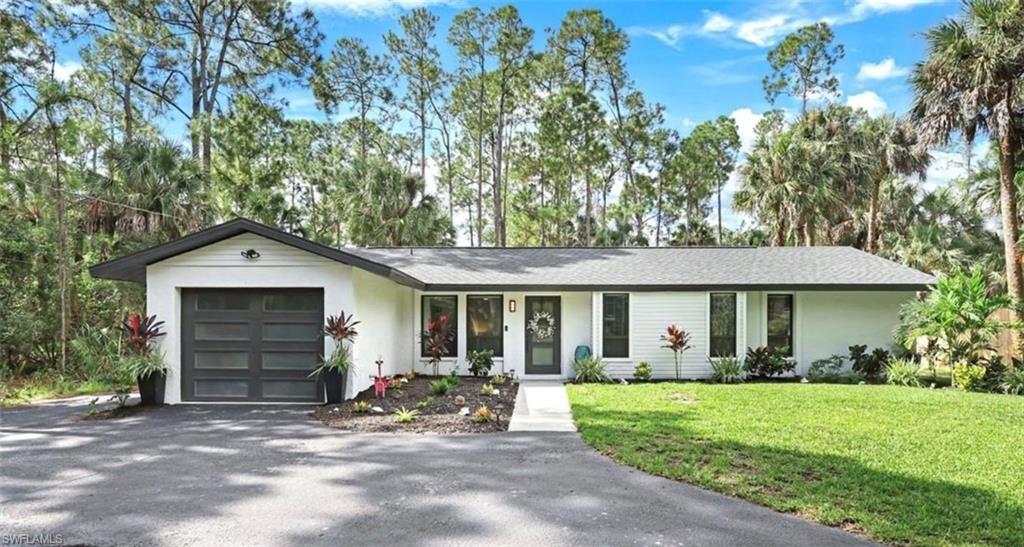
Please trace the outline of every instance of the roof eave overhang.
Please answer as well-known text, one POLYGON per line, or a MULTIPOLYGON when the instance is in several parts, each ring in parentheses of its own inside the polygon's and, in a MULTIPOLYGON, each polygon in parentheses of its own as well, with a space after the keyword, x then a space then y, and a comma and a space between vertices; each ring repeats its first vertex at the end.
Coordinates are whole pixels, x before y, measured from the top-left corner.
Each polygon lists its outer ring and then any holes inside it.
POLYGON ((302 238, 262 224, 245 219, 236 219, 151 248, 92 266, 89 271, 93 277, 130 282, 145 283, 147 266, 245 233, 251 233, 341 263, 353 266, 390 279, 399 284, 423 290, 425 284, 416 279, 393 268, 374 261, 302 238))
POLYGON ((907 292, 928 290, 930 284, 922 283, 900 284, 685 284, 663 285, 632 284, 583 285, 567 284, 559 285, 543 284, 532 285, 512 284, 428 284, 420 290, 427 292, 603 292, 617 291, 632 292, 714 291, 716 291, 845 291, 907 292))

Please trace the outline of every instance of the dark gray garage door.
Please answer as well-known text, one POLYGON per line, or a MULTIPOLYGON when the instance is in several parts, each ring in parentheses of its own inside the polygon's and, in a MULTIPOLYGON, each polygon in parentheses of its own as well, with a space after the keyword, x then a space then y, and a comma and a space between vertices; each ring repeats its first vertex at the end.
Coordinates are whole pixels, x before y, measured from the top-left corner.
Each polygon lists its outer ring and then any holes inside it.
POLYGON ((313 402, 322 400, 321 390, 316 380, 309 378, 310 371, 316 367, 323 347, 323 294, 321 289, 183 289, 182 330, 183 367, 182 384, 183 399, 187 401, 222 401, 313 402))

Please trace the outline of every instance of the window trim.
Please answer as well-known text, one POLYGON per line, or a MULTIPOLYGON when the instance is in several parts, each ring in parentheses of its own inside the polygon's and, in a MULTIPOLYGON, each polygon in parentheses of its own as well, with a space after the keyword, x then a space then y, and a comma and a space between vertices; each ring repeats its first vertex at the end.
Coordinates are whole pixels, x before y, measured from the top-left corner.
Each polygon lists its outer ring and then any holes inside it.
POLYGON ((799 361, 797 354, 798 340, 797 317, 797 304, 796 293, 792 291, 767 291, 763 293, 762 334, 763 334, 762 341, 764 346, 768 347, 768 323, 769 301, 771 296, 789 296, 791 305, 790 338, 792 342, 788 357, 786 358, 799 361))
POLYGON ((740 292, 736 291, 714 291, 707 293, 706 319, 707 325, 707 355, 709 359, 716 359, 724 357, 731 357, 736 358, 741 357, 740 326, 740 292), (734 352, 732 356, 716 356, 711 354, 712 350, 712 303, 714 295, 732 295, 734 304, 733 337, 734 352))
POLYGON ((504 313, 505 301, 504 294, 498 293, 491 293, 489 294, 466 294, 466 315, 465 319, 466 323, 466 345, 467 359, 470 351, 469 342, 472 337, 469 323, 470 319, 470 300, 474 298, 495 298, 499 299, 498 314, 498 334, 499 346, 492 358, 499 359, 504 357, 504 338, 505 332, 504 313))
POLYGON ((610 360, 627 360, 631 359, 632 353, 632 327, 631 323, 633 314, 631 293, 625 292, 603 292, 601 295, 601 309, 600 322, 601 344, 601 357, 610 360), (608 356, 606 351, 607 345, 605 341, 605 296, 626 296, 626 316, 625 320, 626 332, 625 336, 626 340, 626 355, 614 356, 608 356))
POLYGON ((442 359, 457 359, 459 351, 459 326, 458 322, 459 308, 459 298, 458 294, 421 294, 419 326, 420 334, 419 338, 420 354, 420 358, 430 358, 431 356, 427 353, 422 334, 425 328, 425 314, 428 309, 426 303, 426 299, 431 298, 449 298, 454 299, 453 326, 454 335, 452 341, 455 348, 455 352, 451 352, 442 359))

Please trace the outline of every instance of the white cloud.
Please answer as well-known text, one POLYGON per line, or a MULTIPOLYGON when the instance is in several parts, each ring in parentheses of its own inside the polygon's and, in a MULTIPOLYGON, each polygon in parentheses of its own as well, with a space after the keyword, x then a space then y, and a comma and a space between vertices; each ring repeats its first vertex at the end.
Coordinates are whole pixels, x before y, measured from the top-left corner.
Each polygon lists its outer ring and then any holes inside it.
POLYGON ((705 21, 699 25, 690 25, 676 24, 663 27, 630 27, 626 29, 628 34, 653 37, 668 46, 677 49, 681 41, 688 36, 715 37, 734 27, 734 22, 729 18, 717 12, 705 11, 706 17, 705 21))
POLYGON ((905 76, 909 73, 909 69, 896 65, 895 61, 892 57, 888 57, 877 63, 866 62, 860 65, 858 73, 856 77, 858 81, 877 80, 882 80, 901 77, 905 76))
MULTIPOLYGON (((930 150, 931 161, 927 170, 923 186, 925 190, 932 191, 962 177, 967 174, 967 159, 964 151, 948 150, 930 150)), ((975 145, 971 151, 971 163, 976 167, 985 157, 988 153, 991 145, 991 141, 985 140, 975 145)))
POLYGON ((763 47, 771 45, 780 37, 810 22, 808 21, 795 19, 787 15, 780 14, 760 19, 751 20, 740 24, 737 29, 736 36, 740 39, 758 46, 763 47))
POLYGON ((705 12, 707 17, 702 27, 702 30, 709 33, 714 33, 723 32, 733 27, 734 23, 731 19, 717 12, 705 12))
POLYGON ((864 110, 872 117, 880 116, 886 112, 887 106, 886 102, 876 93, 870 90, 854 95, 850 95, 847 99, 846 104, 851 107, 864 110))
POLYGON ((720 39, 724 38, 761 47, 770 47, 787 34, 801 27, 818 22, 824 22, 834 26, 855 23, 876 15, 892 12, 909 10, 919 6, 942 2, 944 0, 859 0, 848 2, 846 10, 838 11, 823 9, 824 2, 807 2, 800 0, 794 0, 769 12, 762 9, 750 10, 745 17, 730 17, 715 11, 704 10, 705 20, 701 23, 686 23, 657 27, 635 27, 630 29, 631 34, 651 36, 672 47, 677 47, 682 38, 689 36, 720 39))
POLYGON ((316 10, 325 10, 341 12, 346 15, 360 17, 374 17, 387 16, 398 12, 420 7, 428 7, 434 5, 453 5, 453 0, 299 0, 296 5, 316 10))
POLYGON ((730 113, 729 117, 733 119, 737 126, 741 142, 741 152, 745 154, 749 153, 756 139, 756 127, 763 117, 763 114, 755 113, 751 108, 740 108, 730 113))
POLYGON ((686 36, 692 34, 691 29, 682 25, 673 25, 660 29, 655 29, 640 27, 633 27, 627 30, 628 34, 650 36, 673 48, 677 48, 680 41, 686 36))
POLYGON ((54 64, 53 73, 55 79, 62 82, 68 81, 73 74, 82 68, 81 63, 74 61, 68 61, 64 62, 58 61, 54 64))
POLYGON ((855 17, 865 17, 873 13, 884 13, 909 10, 919 6, 940 3, 945 0, 859 0, 851 10, 851 15, 855 17))
POLYGON ((728 85, 749 82, 758 79, 757 71, 751 70, 750 65, 762 62, 764 58, 760 55, 736 58, 685 67, 687 71, 700 78, 701 83, 705 85, 728 85))

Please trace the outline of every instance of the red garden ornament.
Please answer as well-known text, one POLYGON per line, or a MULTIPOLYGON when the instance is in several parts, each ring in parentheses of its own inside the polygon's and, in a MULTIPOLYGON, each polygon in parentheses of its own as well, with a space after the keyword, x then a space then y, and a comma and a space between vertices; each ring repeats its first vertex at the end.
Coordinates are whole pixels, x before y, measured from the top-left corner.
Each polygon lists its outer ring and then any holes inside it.
POLYGON ((383 358, 379 358, 375 362, 378 369, 377 375, 373 378, 374 384, 375 396, 379 399, 385 397, 388 384, 388 377, 382 374, 383 358))

